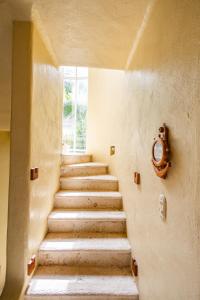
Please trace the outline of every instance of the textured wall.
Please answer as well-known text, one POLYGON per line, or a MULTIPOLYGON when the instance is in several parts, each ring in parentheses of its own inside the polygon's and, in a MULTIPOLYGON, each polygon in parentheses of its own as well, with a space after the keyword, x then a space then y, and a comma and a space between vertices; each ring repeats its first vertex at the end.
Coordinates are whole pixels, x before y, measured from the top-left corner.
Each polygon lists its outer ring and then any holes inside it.
POLYGON ((0 246, 0 296, 5 282, 6 266, 6 251, 7 231, 7 222, 8 200, 8 194, 9 172, 9 152, 10 140, 10 136, 8 132, 2 132, 1 130, 0 135, 0 168, 1 172, 0 189, 0 246))
POLYGON ((9 130, 10 126, 10 120, 11 100, 11 67, 12 61, 11 63, 12 49, 12 21, 11 12, 8 5, 3 1, 0 5, 0 62, 0 130, 9 130))
POLYGON ((31 24, 28 22, 15 22, 13 30, 13 48, 12 81, 12 106, 11 129, 10 167, 9 199, 8 222, 7 249, 7 266, 6 283, 2 298, 4 300, 13 300, 17 299, 23 286, 24 280, 26 273, 26 265, 28 230, 29 197, 30 167, 30 119, 31 97, 31 55, 32 37, 31 24))
POLYGON ((12 23, 11 12, 8 5, 3 1, 0 5, 0 167, 1 171, 0 184, 0 296, 4 285, 6 270, 6 252, 7 230, 7 218, 8 196, 9 163, 9 140, 10 140, 8 131, 10 128, 11 100, 11 76, 12 34, 12 23))
POLYGON ((31 167, 39 167, 39 179, 31 182, 30 222, 29 233, 29 251, 30 255, 36 252, 40 243, 43 238, 46 231, 47 217, 53 205, 53 197, 55 192, 58 188, 59 180, 60 152, 61 146, 61 125, 62 93, 61 77, 59 71, 54 65, 48 52, 36 28, 34 28, 33 33, 33 84, 32 88, 33 92, 32 99, 31 126, 31 167))
POLYGON ((199 46, 200 26, 200 1, 158 0, 132 58, 129 71, 124 73, 105 70, 91 70, 89 77, 89 104, 88 135, 88 150, 94 153, 96 159, 110 162, 112 170, 119 178, 128 220, 128 234, 135 255, 139 265, 139 287, 141 300, 200 300, 200 204, 199 200, 200 186, 199 168, 200 162, 199 156, 200 150, 200 107, 199 64, 200 50, 199 46), (155 176, 151 161, 151 149, 153 141, 159 127, 165 121, 169 127, 172 156, 172 167, 166 180, 162 180, 155 176), (159 193, 164 193, 167 199, 168 211, 167 222, 162 222, 159 216, 159 193), (141 173, 141 186, 133 185, 133 173, 136 169, 141 173), (109 157, 109 146, 112 144, 116 145, 116 156, 109 157))
POLYGON ((83 0, 79 1, 75 0, 66 1, 58 0, 52 0, 44 1, 40 0, 35 2, 33 11, 34 11, 35 22, 39 22, 47 36, 55 53, 57 60, 60 65, 84 66, 106 68, 113 68, 117 69, 125 67, 128 56, 132 46, 133 41, 137 35, 137 31, 142 21, 148 6, 153 0, 91 0, 83 0))
POLYGON ((36 253, 38 246, 46 231, 46 226, 47 216, 52 206, 54 193, 57 189, 59 181, 59 172, 61 141, 61 100, 62 100, 60 76, 58 69, 54 67, 46 49, 38 33, 31 22, 19 22, 14 22, 13 37, 12 96, 11 140, 11 162, 8 225, 7 264, 6 284, 1 299, 4 300, 14 300, 23 299, 23 292, 28 279, 27 274, 27 264, 30 258, 31 254, 36 253), (39 167, 39 178, 35 181, 30 181, 30 168, 35 166, 39 167))

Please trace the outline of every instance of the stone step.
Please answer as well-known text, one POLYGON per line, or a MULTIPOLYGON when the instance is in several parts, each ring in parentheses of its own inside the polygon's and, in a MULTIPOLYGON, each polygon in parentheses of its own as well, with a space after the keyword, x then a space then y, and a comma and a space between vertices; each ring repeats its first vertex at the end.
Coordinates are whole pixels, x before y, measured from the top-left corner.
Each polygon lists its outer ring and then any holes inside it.
POLYGON ((97 192, 89 191, 59 191, 55 196, 55 203, 54 201, 55 208, 61 208, 82 209, 121 209, 122 207, 122 197, 120 193, 118 192, 105 192, 101 191, 97 192))
POLYGON ((65 164, 77 164, 91 162, 92 160, 92 155, 90 154, 72 153, 74 154, 63 154, 62 157, 62 163, 65 164))
POLYGON ((126 267, 130 266, 131 260, 131 248, 127 238, 119 235, 118 237, 110 235, 109 237, 101 235, 102 236, 97 236, 89 234, 82 237, 77 238, 77 235, 72 236, 65 234, 56 233, 52 234, 47 234, 47 235, 43 242, 41 243, 39 251, 38 263, 41 265, 52 265, 50 264, 59 265, 76 265, 95 266, 104 267, 109 266, 126 267))
POLYGON ((74 190, 79 190, 77 191, 84 190, 88 190, 97 191, 101 190, 106 191, 117 191, 118 189, 118 181, 116 177, 111 175, 99 175, 95 176, 90 176, 70 177, 61 177, 60 179, 61 185, 61 189, 74 190))
POLYGON ((49 232, 84 232, 82 231, 91 232, 126 232, 126 217, 125 212, 121 211, 79 211, 59 210, 55 210, 50 213, 48 220, 48 226, 49 232))
POLYGON ((65 165, 61 166, 61 176, 66 177, 81 176, 100 175, 107 174, 108 172, 108 165, 101 163, 90 162, 86 163, 76 164, 65 165))
POLYGON ((24 300, 91 300, 139 300, 138 290, 135 282, 129 271, 126 269, 120 268, 109 268, 77 267, 55 266, 40 266, 32 278, 27 289, 24 300))

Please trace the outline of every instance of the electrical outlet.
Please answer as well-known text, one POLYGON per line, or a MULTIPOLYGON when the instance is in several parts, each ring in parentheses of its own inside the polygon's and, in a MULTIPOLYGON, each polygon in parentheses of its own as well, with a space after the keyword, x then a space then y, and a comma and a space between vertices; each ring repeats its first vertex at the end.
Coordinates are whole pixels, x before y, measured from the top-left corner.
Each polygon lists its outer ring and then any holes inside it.
POLYGON ((161 220, 165 221, 167 217, 167 205, 166 196, 165 198, 164 194, 160 194, 159 199, 159 211, 161 220))

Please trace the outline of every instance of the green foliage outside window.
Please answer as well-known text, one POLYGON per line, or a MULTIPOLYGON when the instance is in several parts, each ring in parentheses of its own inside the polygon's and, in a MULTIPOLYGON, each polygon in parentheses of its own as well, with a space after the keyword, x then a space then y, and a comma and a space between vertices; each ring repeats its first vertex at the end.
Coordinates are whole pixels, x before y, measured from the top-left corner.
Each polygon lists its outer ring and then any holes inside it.
POLYGON ((66 81, 64 84, 64 95, 65 99, 64 104, 64 116, 65 118, 69 117, 72 113, 72 83, 70 81, 66 81))
MULTIPOLYGON (((76 107, 76 149, 83 150, 85 150, 86 146, 86 123, 87 107, 86 105, 78 104, 74 106, 73 99, 73 81, 67 80, 65 81, 64 82, 64 108, 63 110, 64 118, 70 120, 68 121, 73 122, 74 116, 74 111, 75 107, 76 107)), ((68 145, 69 149, 73 149, 74 147, 74 143, 73 134, 74 133, 69 131, 66 137, 65 138, 64 142, 68 145)))
POLYGON ((64 118, 66 118, 72 114, 72 101, 71 101, 64 103, 64 118))
POLYGON ((77 110, 77 119, 76 136, 76 140, 77 148, 80 149, 85 149, 86 145, 86 121, 87 107, 83 105, 78 105, 77 110))

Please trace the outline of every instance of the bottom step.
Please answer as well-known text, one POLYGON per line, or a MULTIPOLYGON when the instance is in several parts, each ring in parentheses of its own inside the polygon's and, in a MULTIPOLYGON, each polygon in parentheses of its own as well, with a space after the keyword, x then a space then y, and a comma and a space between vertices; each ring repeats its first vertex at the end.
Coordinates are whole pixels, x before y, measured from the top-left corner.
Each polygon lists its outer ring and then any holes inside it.
POLYGON ((52 266, 48 266, 44 267, 39 267, 36 273, 31 280, 25 296, 24 300, 73 300, 91 299, 106 300, 124 300, 128 299, 135 300, 139 299, 136 285, 133 278, 127 269, 103 268, 82 268, 74 267, 52 266))

